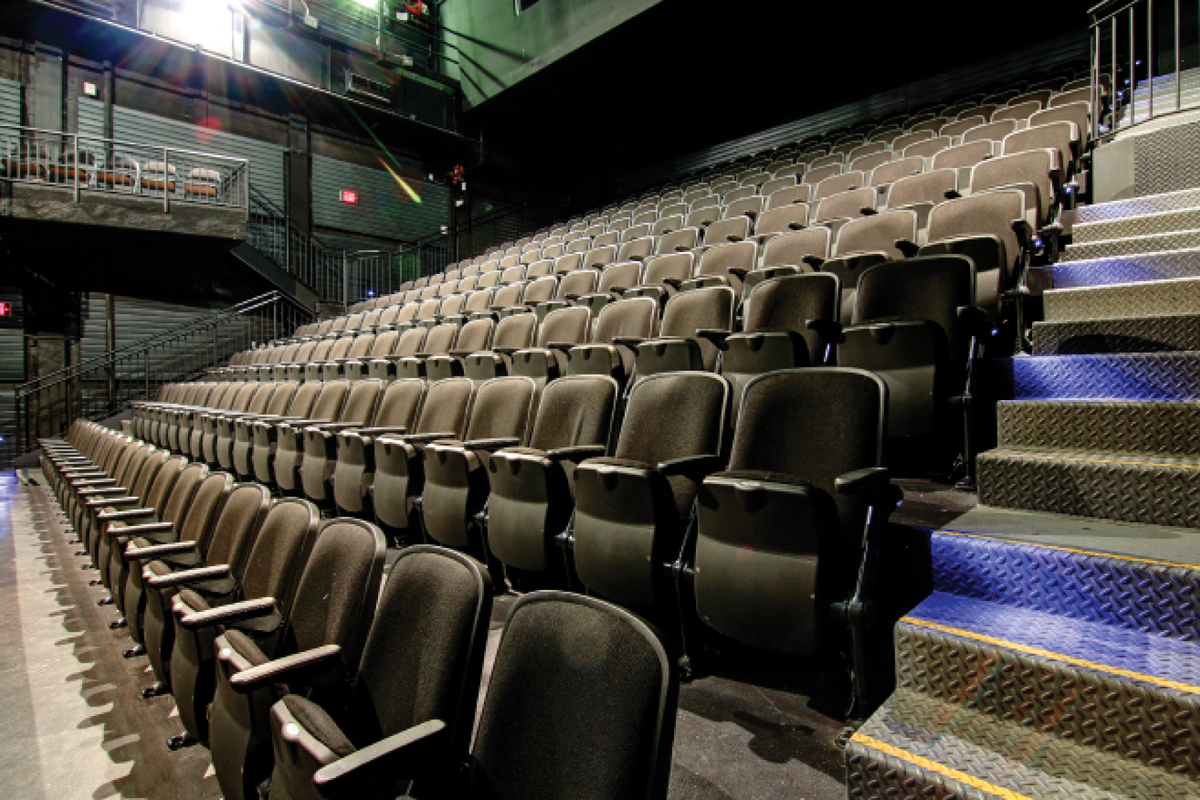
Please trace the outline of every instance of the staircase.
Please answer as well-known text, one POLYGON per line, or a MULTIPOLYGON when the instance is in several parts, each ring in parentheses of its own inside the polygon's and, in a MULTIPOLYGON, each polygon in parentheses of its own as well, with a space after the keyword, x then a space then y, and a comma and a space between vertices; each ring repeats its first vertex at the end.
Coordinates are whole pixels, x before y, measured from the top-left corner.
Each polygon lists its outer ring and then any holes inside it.
POLYGON ((1053 289, 1045 293, 1045 320, 1033 325, 1033 354, 997 361, 998 447, 977 457, 980 510, 1023 525, 1020 535, 1006 536, 955 522, 967 532, 936 531, 931 534, 934 591, 894 628, 898 689, 852 737, 845 753, 850 798, 1200 798, 1200 530, 1200 393, 1200 188, 1082 207, 1063 260, 1053 267, 1053 289), (1070 545, 1042 532, 1068 530, 1070 545), (1121 554, 1118 537, 1137 551, 1121 554))

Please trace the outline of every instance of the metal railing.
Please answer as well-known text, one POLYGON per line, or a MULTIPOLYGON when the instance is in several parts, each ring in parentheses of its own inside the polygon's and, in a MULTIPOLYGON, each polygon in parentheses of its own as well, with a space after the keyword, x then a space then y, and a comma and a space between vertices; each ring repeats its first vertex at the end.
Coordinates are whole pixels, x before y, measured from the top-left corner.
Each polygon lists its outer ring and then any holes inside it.
POLYGON ((172 203, 198 204, 243 210, 248 209, 249 189, 249 169, 247 160, 200 152, 5 124, 0 125, 0 180, 56 187, 72 192, 77 203, 82 192, 95 192, 161 200, 164 212, 169 212, 172 203))
POLYGON ((118 413, 135 400, 154 396, 162 384, 194 378, 208 369, 226 363, 233 354, 261 343, 288 336, 299 326, 313 320, 314 314, 281 292, 274 291, 170 329, 159 334, 19 385, 15 392, 18 452, 33 450, 39 437, 62 435, 76 418, 103 418, 118 413))
POLYGON ((402 259, 397 252, 380 250, 351 251, 331 247, 287 218, 283 210, 252 186, 250 193, 248 242, 291 275, 313 289, 321 302, 349 304, 359 300, 392 293, 402 281, 402 259))
POLYGON ((1167 114, 1200 106, 1200 72, 1197 57, 1200 51, 1200 3, 1175 0, 1114 0, 1101 3, 1089 10, 1093 139, 1110 138, 1119 131, 1167 114))

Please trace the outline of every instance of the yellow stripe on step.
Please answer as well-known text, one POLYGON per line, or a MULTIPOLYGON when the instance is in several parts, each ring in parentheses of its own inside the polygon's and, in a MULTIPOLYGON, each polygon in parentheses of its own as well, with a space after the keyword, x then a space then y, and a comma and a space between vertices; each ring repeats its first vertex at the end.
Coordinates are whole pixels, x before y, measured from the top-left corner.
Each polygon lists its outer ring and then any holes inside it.
POLYGON ((1091 669, 1180 691, 1200 695, 1200 687, 1151 675, 1139 673, 1017 643, 908 616, 904 616, 900 621, 913 625, 952 635, 958 636, 1040 657, 1048 658, 1075 666, 1091 669))
POLYGON ((995 785, 976 777, 893 746, 857 731, 850 739, 854 741, 938 774, 1007 800, 1032 800, 1027 796, 995 785))
POLYGON ((1195 570, 1200 569, 1197 565, 1191 565, 1182 563, 1136 557, 1122 554, 1073 548, 1024 540, 1007 538, 1000 534, 994 535, 979 534, 947 529, 941 529, 935 532, 965 537, 994 541, 1003 541, 1009 543, 1070 553, 1109 558, 1137 563, 1195 570))
POLYGON ((1060 460, 1102 464, 1114 464, 1136 466, 1159 467, 1171 467, 1189 469, 1200 469, 1200 464, 1165 463, 1157 462, 1143 462, 1134 460, 1116 459, 1104 459, 1088 457, 1070 456, 1055 454, 1043 454, 1024 452, 1020 450, 1009 450, 999 449, 994 451, 1000 455, 1047 460, 1060 460))

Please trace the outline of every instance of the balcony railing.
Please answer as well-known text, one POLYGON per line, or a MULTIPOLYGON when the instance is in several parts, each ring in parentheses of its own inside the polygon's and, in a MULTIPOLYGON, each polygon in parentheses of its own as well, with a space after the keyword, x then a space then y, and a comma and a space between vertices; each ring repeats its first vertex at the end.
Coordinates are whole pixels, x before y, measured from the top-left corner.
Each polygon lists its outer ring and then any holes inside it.
POLYGON ((169 212, 173 203, 199 204, 247 211, 249 204, 249 169, 247 160, 200 152, 5 124, 0 124, 0 180, 54 187, 72 192, 76 203, 85 191, 161 201, 164 212, 169 212))

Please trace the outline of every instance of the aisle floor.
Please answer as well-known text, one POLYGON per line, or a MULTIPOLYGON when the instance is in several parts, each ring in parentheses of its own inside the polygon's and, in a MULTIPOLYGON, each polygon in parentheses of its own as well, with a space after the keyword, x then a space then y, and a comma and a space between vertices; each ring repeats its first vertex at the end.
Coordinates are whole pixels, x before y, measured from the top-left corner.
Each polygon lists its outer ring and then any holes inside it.
MULTIPOLYGON (((0 751, 0 786, 5 787, 5 800, 48 800, 119 797, 158 800, 207 800, 221 795, 205 749, 199 746, 171 753, 164 741, 180 729, 170 696, 141 701, 137 691, 152 680, 146 657, 124 660, 120 654, 131 643, 126 632, 108 630, 116 611, 96 604, 105 591, 87 584, 93 576, 60 521, 39 472, 0 472, 0 694, 0 728, 6 735, 0 751)), ((674 800, 774 800, 778 798, 828 800, 844 797, 842 754, 835 742, 843 727, 837 715, 845 700, 838 691, 819 696, 830 682, 822 675, 800 675, 794 680, 744 681, 724 674, 697 679, 681 687, 670 796, 674 800)), ((496 602, 485 670, 486 677, 504 618, 515 597, 506 595, 496 602)))

